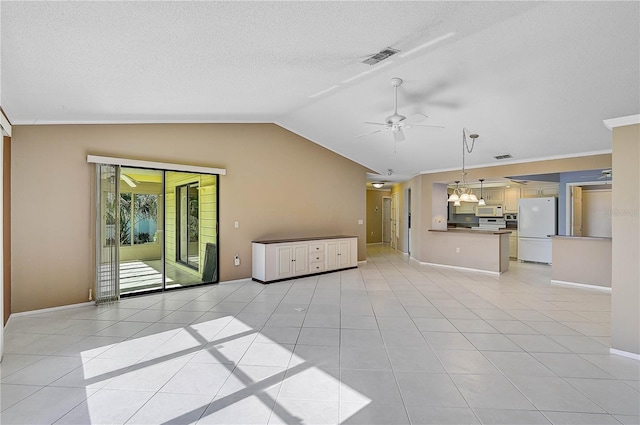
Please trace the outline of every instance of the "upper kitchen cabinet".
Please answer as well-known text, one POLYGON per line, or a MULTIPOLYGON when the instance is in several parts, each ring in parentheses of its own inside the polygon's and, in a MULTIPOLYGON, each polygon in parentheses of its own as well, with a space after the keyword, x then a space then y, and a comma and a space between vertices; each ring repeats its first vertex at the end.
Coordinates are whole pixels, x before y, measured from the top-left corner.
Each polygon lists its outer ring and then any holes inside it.
POLYGON ((559 193, 558 184, 545 184, 545 185, 525 187, 521 189, 521 197, 524 198, 551 197, 553 196, 557 197, 559 193))
POLYGON ((502 205, 504 202, 504 190, 501 186, 497 188, 490 188, 484 189, 482 195, 487 205, 502 205))
POLYGON ((455 214, 475 214, 475 208, 477 204, 476 203, 466 202, 461 202, 460 206, 455 207, 455 214))
POLYGON ((503 213, 518 213, 518 200, 521 195, 519 187, 508 187, 510 188, 505 188, 504 193, 503 213))

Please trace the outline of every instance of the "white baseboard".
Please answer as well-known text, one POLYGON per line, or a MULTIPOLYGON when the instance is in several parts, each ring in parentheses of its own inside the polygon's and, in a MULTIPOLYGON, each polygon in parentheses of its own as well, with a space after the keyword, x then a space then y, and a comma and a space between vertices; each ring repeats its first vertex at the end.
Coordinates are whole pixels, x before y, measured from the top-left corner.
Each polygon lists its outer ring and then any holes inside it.
POLYGON ((610 353, 613 354, 622 356, 640 361, 640 354, 633 353, 621 350, 613 349, 615 348, 610 348, 610 353))
POLYGON ((384 243, 382 242, 377 242, 375 243, 366 243, 367 246, 374 245, 381 245, 384 243))
POLYGON ((28 311, 16 313, 12 313, 9 318, 9 320, 14 317, 18 317, 27 316, 45 313, 58 311, 63 310, 83 307, 90 306, 95 306, 95 301, 90 301, 88 302, 68 305, 48 308, 28 311))
MULTIPOLYGON (((13 317, 27 316, 58 311, 63 310, 83 307, 90 306, 96 306, 95 301, 91 301, 87 302, 68 305, 48 308, 28 311, 16 313, 12 313, 9 318, 9 320, 13 317)), ((244 282, 250 282, 252 278, 243 278, 241 279, 233 280, 229 281, 219 282, 219 284, 237 283, 244 282)), ((150 295, 157 295, 157 293, 147 294, 150 295)), ((194 289, 199 286, 193 286, 194 289)), ((139 294, 142 295, 148 295, 146 294, 139 294)))
POLYGON ((361 260, 363 261, 358 261, 358 265, 365 265, 367 264, 367 260, 361 260))
POLYGON ((457 266, 440 264, 424 262, 420 262, 420 265, 425 265, 438 267, 455 269, 465 271, 479 272, 483 273, 499 275, 501 274, 501 272, 491 271, 479 269, 469 268, 457 266))
POLYGON ((549 281, 553 284, 568 286, 578 287, 586 289, 594 290, 598 291, 612 293, 612 287, 606 287, 595 285, 571 282, 566 281, 554 280, 549 281))
MULTIPOLYGON (((252 279, 250 278, 243 278, 241 279, 232 280, 228 281, 218 282, 218 284, 222 284, 237 283, 248 281, 252 281, 252 279)), ((193 287, 194 289, 198 287, 197 285, 193 287)))

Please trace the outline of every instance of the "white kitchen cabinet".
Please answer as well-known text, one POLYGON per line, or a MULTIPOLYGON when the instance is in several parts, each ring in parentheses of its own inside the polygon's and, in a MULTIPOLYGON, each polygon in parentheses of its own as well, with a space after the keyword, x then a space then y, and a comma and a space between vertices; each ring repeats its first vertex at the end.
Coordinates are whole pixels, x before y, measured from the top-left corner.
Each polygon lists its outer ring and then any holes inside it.
POLYGON ((482 197, 484 198, 486 205, 502 205, 504 202, 504 188, 489 188, 483 190, 482 197))
POLYGON ((517 187, 504 188, 504 194, 503 213, 518 213, 518 200, 520 197, 520 189, 521 188, 517 187))
POLYGON ((557 197, 559 193, 557 184, 551 184, 549 185, 534 186, 524 187, 521 190, 521 197, 524 198, 549 197, 555 196, 557 197))
POLYGON ((512 231, 512 232, 509 237, 509 257, 512 259, 517 259, 518 255, 518 240, 517 231, 512 231))
POLYGON ((252 241, 252 279, 263 283, 294 278, 308 275, 357 267, 357 251, 358 241, 357 237, 347 236, 333 236, 335 237, 270 240, 258 241, 252 241))
POLYGON ((559 188, 557 184, 556 185, 542 186, 540 188, 540 196, 543 197, 548 197, 555 196, 555 197, 559 196, 559 188))
POLYGON ((458 214, 475 214, 475 208, 477 204, 475 203, 465 202, 461 202, 461 206, 455 207, 455 213, 458 214))

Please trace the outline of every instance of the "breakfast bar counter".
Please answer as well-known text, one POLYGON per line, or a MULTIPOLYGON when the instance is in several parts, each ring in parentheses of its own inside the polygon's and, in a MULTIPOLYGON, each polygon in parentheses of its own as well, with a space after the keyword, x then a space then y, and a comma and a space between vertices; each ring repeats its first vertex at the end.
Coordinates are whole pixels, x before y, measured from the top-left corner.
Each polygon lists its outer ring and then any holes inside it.
POLYGON ((509 265, 509 240, 510 230, 478 230, 454 228, 444 230, 433 229, 429 230, 429 264, 449 266, 482 271, 501 273, 508 271, 509 265))

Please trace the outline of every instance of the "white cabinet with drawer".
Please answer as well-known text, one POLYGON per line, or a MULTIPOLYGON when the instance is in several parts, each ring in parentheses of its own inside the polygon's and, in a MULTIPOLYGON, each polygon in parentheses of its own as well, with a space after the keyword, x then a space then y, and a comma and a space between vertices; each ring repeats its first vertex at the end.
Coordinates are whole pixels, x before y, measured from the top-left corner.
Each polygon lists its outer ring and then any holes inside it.
POLYGON ((357 267, 357 249, 358 241, 357 237, 345 236, 334 236, 336 237, 301 239, 294 239, 259 241, 252 241, 252 279, 263 283, 288 279, 308 275, 357 267))
POLYGON ((317 244, 313 245, 310 245, 309 260, 309 273, 315 273, 322 272, 326 270, 325 261, 325 248, 324 244, 317 244))

